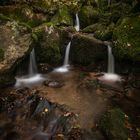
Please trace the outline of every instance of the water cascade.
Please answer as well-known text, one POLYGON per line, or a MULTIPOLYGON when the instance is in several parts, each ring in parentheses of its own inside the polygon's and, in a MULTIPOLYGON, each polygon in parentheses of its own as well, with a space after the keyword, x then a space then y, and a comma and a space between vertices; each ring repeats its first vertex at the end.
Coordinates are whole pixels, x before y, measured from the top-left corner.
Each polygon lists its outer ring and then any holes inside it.
POLYGON ((66 51, 64 61, 64 66, 70 65, 69 64, 69 55, 71 43, 71 41, 70 41, 67 46, 66 49, 66 51))
POLYGON ((63 66, 55 69, 56 72, 68 72, 69 62, 69 55, 71 43, 71 40, 66 47, 65 56, 63 66))
POLYGON ((107 72, 110 73, 114 73, 114 57, 112 53, 112 47, 111 49, 110 45, 106 46, 108 47, 108 68, 107 72))
POLYGON ((30 54, 29 67, 29 71, 28 75, 20 77, 16 77, 16 82, 15 87, 28 87, 38 84, 43 81, 45 80, 41 75, 37 73, 37 67, 35 57, 35 50, 33 49, 30 54))
POLYGON ((115 67, 114 61, 114 57, 112 53, 112 49, 110 45, 107 45, 108 51, 108 66, 107 73, 103 74, 105 75, 101 77, 100 80, 105 80, 112 81, 116 82, 114 81, 121 81, 121 77, 119 75, 115 74, 114 66, 115 67))
POLYGON ((78 15, 78 13, 76 13, 76 16, 75 25, 76 23, 75 27, 76 31, 78 31, 79 33, 80 27, 80 23, 78 15))
POLYGON ((37 67, 35 57, 35 52, 34 47, 30 54, 30 58, 29 67, 29 76, 31 76, 37 74, 37 67))
MULTIPOLYGON (((66 47, 65 56, 63 66, 55 69, 54 71, 59 72, 68 72, 69 62, 69 55, 71 43, 71 40, 66 47)), ((75 27, 76 31, 79 31, 80 29, 80 24, 79 20, 78 13, 76 13, 76 16, 75 25, 76 23, 75 27)))

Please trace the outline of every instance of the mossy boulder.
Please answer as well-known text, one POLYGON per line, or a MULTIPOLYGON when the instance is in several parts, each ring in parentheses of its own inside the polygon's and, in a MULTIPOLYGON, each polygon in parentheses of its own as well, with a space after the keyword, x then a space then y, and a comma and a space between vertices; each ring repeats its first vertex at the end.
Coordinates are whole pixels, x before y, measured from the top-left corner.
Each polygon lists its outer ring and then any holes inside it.
POLYGON ((62 8, 64 6, 68 6, 71 10, 72 11, 77 11, 77 8, 78 10, 81 4, 80 0, 68 0, 70 1, 64 0, 35 0, 37 1, 33 0, 30 0, 31 5, 33 6, 35 10, 40 11, 44 13, 48 13, 52 15, 56 13, 57 10, 62 8))
POLYGON ((90 33, 94 33, 94 37, 101 40, 105 41, 106 40, 110 40, 112 37, 113 31, 114 25, 115 27, 114 23, 111 24, 107 26, 107 25, 99 23, 95 24, 94 24, 87 27, 83 29, 83 32, 90 33))
POLYGON ((14 71, 16 67, 29 53, 32 47, 33 41, 31 37, 30 33, 29 33, 27 28, 18 24, 17 22, 11 22, 7 21, 9 22, 4 23, 1 25, 0 26, 0 57, 2 58, 0 62, 0 85, 2 86, 6 84, 6 85, 10 84, 16 80, 12 78, 14 77, 12 76, 11 76, 14 71))
POLYGON ((37 26, 45 22, 48 22, 50 19, 49 15, 37 12, 34 12, 33 8, 30 6, 26 4, 22 4, 24 5, 20 5, 16 6, 18 5, 4 6, 0 6, 0 13, 1 13, 5 16, 6 16, 12 20, 14 20, 25 23, 30 26, 33 27, 37 26))
POLYGON ((71 47, 70 55, 70 59, 73 63, 78 64, 86 65, 86 66, 98 61, 103 60, 105 60, 107 56, 107 48, 102 41, 98 40, 93 37, 86 35, 81 34, 77 34, 73 36, 71 47))
POLYGON ((129 15, 132 8, 133 7, 129 4, 120 2, 118 3, 117 3, 110 5, 109 9, 110 15, 110 21, 116 23, 120 18, 124 16, 129 15))
POLYGON ((99 13, 97 9, 92 7, 93 6, 83 6, 79 12, 79 16, 81 28, 83 28, 89 25, 93 24, 97 22, 99 18, 99 13))
POLYGON ((99 126, 103 133, 107 136, 109 140, 127 140, 128 136, 128 131, 126 127, 125 126, 125 114, 121 109, 117 108, 110 110, 105 114, 104 115, 101 119, 99 126))
POLYGON ((48 24, 44 24, 40 26, 39 26, 34 29, 34 34, 37 35, 38 39, 38 42, 36 46, 36 53, 38 62, 45 63, 47 63, 55 65, 59 64, 61 61, 60 45, 61 39, 58 31, 55 27, 51 25, 51 26, 46 25, 48 24))
POLYGON ((114 47, 114 51, 116 56, 121 59, 129 59, 133 61, 140 61, 140 37, 139 39, 140 33, 140 15, 138 15, 134 17, 128 17, 124 18, 118 22, 118 26, 115 29, 113 33, 114 47))
POLYGON ((63 6, 62 8, 59 8, 55 15, 52 17, 51 22, 56 25, 68 25, 66 26, 70 25, 73 25, 73 20, 69 10, 67 6, 63 6))

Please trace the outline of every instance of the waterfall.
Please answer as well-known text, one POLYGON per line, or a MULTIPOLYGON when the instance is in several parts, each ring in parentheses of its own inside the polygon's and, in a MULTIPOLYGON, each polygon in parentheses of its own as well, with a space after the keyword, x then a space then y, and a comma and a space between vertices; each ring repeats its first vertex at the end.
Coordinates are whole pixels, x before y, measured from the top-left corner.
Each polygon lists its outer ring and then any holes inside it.
POLYGON ((30 54, 29 65, 29 71, 28 75, 25 75, 21 77, 16 77, 16 81, 15 86, 16 88, 25 87, 32 87, 32 86, 41 84, 45 79, 46 78, 42 77, 42 75, 37 73, 38 71, 37 72, 37 67, 35 57, 35 50, 33 49, 30 54))
POLYGON ((71 43, 71 40, 66 47, 65 56, 63 66, 60 67, 55 69, 54 71, 57 72, 61 72, 62 73, 70 71, 69 70, 69 66, 68 68, 69 64, 69 55, 71 43))
POLYGON ((64 66, 67 66, 69 63, 69 55, 71 43, 71 40, 66 47, 65 55, 64 62, 64 66))
POLYGON ((35 57, 35 52, 34 47, 30 54, 29 67, 29 76, 31 76, 35 74, 37 74, 37 67, 35 57))
POLYGON ((108 6, 110 6, 111 2, 111 0, 108 0, 108 6))
POLYGON ((111 49, 110 45, 106 46, 108 47, 108 71, 106 72, 110 73, 114 73, 114 57, 112 53, 112 47, 111 49))
POLYGON ((78 15, 78 13, 76 13, 76 19, 75 23, 76 23, 75 27, 76 31, 78 31, 79 33, 80 27, 80 23, 78 15))
POLYGON ((110 45, 107 45, 108 51, 108 68, 107 73, 104 73, 104 75, 98 78, 100 79, 98 80, 105 81, 103 80, 107 81, 116 82, 117 81, 121 81, 121 77, 119 75, 115 74, 114 67, 114 57, 112 53, 112 49, 110 45))
MULTIPOLYGON (((66 48, 64 60, 63 66, 60 67, 55 69, 54 71, 57 72, 63 72, 61 73, 65 72, 68 72, 69 70, 69 66, 68 68, 69 64, 69 55, 70 51, 71 41, 70 41, 67 46, 66 48)), ((80 29, 80 25, 79 20, 78 13, 76 13, 76 16, 75 25, 76 23, 75 27, 76 31, 79 31, 80 29)))

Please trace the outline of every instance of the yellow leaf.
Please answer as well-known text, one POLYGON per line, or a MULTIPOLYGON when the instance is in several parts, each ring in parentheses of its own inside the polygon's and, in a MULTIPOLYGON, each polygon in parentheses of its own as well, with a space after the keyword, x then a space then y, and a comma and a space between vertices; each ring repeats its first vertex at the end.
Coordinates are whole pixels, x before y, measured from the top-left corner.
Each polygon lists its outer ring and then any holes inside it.
POLYGON ((44 112, 47 113, 48 112, 48 108, 45 108, 44 112))
POLYGON ((133 140, 130 138, 126 139, 129 140, 133 140))
POLYGON ((58 137, 64 137, 64 135, 62 134, 57 134, 58 137))

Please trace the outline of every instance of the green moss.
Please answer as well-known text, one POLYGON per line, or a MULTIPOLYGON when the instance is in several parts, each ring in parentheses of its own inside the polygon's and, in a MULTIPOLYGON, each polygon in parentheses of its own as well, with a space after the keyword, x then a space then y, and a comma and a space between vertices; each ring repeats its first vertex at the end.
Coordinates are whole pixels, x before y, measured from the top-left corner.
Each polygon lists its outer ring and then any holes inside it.
POLYGON ((43 0, 39 0, 37 1, 32 1, 32 4, 35 9, 39 9, 41 11, 45 13, 47 13, 51 14, 51 15, 56 13, 57 10, 62 8, 64 6, 68 6, 72 12, 78 11, 78 10, 81 5, 81 0, 68 0, 70 1, 64 0, 54 0, 56 1, 50 0, 45 0, 47 1, 43 0))
POLYGON ((105 25, 100 24, 102 25, 99 25, 97 29, 94 34, 95 38, 99 39, 104 41, 112 39, 113 29, 114 28, 114 24, 113 23, 107 26, 105 25))
POLYGON ((58 40, 51 38, 46 39, 50 41, 46 42, 46 44, 44 44, 45 42, 40 44, 37 48, 38 60, 38 61, 47 63, 52 64, 56 64, 56 66, 59 62, 60 64, 61 56, 59 48, 59 44, 58 40))
POLYGON ((140 16, 135 16, 137 17, 128 17, 124 18, 120 21, 118 22, 120 23, 116 28, 114 31, 113 36, 114 43, 114 47, 115 53, 118 58, 130 59, 134 61, 140 61, 140 30, 140 16))
POLYGON ((12 19, 2 14, 0 14, 0 20, 5 21, 10 21, 12 19))
POLYGON ((34 33, 31 34, 31 35, 34 41, 37 42, 38 40, 38 36, 34 33))
POLYGON ((126 127, 125 129, 125 115, 122 110, 118 109, 120 108, 114 108, 116 109, 109 110, 101 119, 99 126, 102 131, 106 134, 109 139, 110 140, 127 140, 128 136, 128 131, 126 127))
POLYGON ((80 24, 82 28, 86 27, 87 26, 97 22, 99 18, 99 13, 97 9, 95 9, 91 6, 83 6, 80 11, 79 14, 80 24))
POLYGON ((0 49, 0 61, 3 60, 4 56, 4 51, 1 47, 0 49))
POLYGON ((67 6, 63 6, 63 7, 58 10, 58 11, 51 20, 52 23, 56 25, 73 25, 73 20, 71 14, 70 16, 70 12, 67 6))
MULTIPOLYGON (((5 7, 4 8, 0 8, 0 12, 5 16, 5 19, 9 19, 18 21, 24 23, 28 24, 30 27, 34 27, 39 25, 45 22, 48 22, 49 18, 49 16, 47 14, 43 15, 45 14, 36 13, 34 12, 32 7, 25 4, 18 6, 10 6, 6 8, 8 9, 4 9, 5 7), (7 17, 9 18, 6 18, 7 17)), ((4 17, 3 18, 4 20, 4 17)))
POLYGON ((109 9, 111 14, 110 17, 110 21, 114 22, 115 23, 120 19, 118 18, 128 15, 130 12, 132 7, 131 6, 131 5, 124 3, 123 3, 119 2, 121 3, 116 3, 110 6, 109 9))
POLYGON ((114 25, 113 23, 109 25, 101 24, 102 23, 97 23, 92 25, 91 25, 83 29, 83 32, 90 33, 94 33, 94 37, 101 40, 105 41, 106 40, 110 40, 112 37, 114 25))
POLYGON ((108 1, 106 0, 98 0, 97 2, 98 6, 102 11, 106 10, 106 9, 108 6, 108 1))
MULTIPOLYGON (((55 27, 54 24, 52 22, 44 23, 39 26, 38 26, 32 29, 32 33, 34 37, 34 35, 37 36, 37 38, 41 38, 43 36, 44 32, 46 30, 46 28, 48 29, 51 26, 55 27)), ((35 38, 36 38, 36 37, 35 38)))
POLYGON ((49 35, 48 32, 45 31, 50 29, 49 28, 47 25, 48 24, 44 24, 40 26, 35 28, 34 30, 33 28, 33 32, 32 34, 36 39, 36 36, 38 40, 37 43, 38 41, 36 48, 36 52, 38 61, 40 62, 52 64, 56 64, 56 66, 59 62, 60 64, 61 59, 61 55, 59 47, 60 47, 60 38, 56 28, 54 26, 51 33, 49 35))

